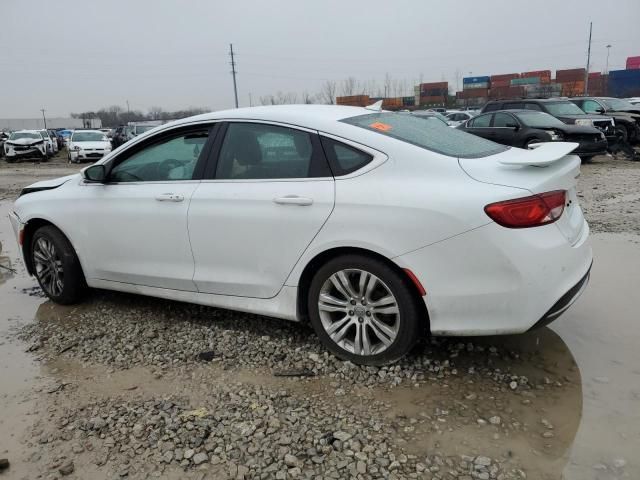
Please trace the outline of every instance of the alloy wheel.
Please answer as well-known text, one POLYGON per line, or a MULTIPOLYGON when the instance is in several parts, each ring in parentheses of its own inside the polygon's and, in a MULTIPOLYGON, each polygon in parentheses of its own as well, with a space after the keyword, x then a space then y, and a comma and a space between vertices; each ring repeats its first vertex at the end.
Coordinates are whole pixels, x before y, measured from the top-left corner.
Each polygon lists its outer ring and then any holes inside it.
POLYGON ((44 237, 39 237, 34 244, 33 257, 36 275, 39 280, 42 287, 49 296, 57 297, 61 295, 64 287, 64 272, 61 259, 53 243, 48 239, 44 237))
POLYGON ((318 307, 322 326, 330 339, 343 349, 353 354, 367 356, 379 354, 391 346, 398 335, 400 324, 400 310, 396 298, 390 289, 381 279, 369 272, 359 269, 344 269, 333 274, 323 283, 318 300, 318 307))

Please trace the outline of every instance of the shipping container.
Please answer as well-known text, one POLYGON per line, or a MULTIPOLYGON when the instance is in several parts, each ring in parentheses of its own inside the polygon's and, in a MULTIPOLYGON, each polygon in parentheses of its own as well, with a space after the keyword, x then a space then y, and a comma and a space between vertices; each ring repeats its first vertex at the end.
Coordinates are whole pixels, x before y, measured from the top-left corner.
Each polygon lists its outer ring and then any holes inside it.
POLYGON ((556 70, 556 82, 560 83, 564 83, 578 81, 584 81, 586 71, 585 68, 576 68, 574 69, 556 70))
POLYGON ((470 89, 466 89, 461 92, 461 97, 466 99, 482 97, 488 97, 489 95, 489 89, 487 88, 474 88, 470 89))
POLYGON ((486 84, 490 83, 490 77, 488 76, 477 76, 473 77, 464 77, 463 80, 463 88, 468 84, 486 83, 486 84))
POLYGON ((494 86, 494 82, 499 81, 497 82, 502 82, 507 81, 506 85, 508 85, 510 80, 517 78, 521 78, 519 73, 512 73, 510 74, 504 74, 492 75, 490 78, 491 85, 494 86))
POLYGON ((448 90, 447 88, 443 88, 437 87, 439 88, 432 88, 421 90, 420 95, 423 96, 440 96, 444 95, 444 96, 448 95, 448 90))
POLYGON ((406 97, 402 97, 402 100, 403 106, 411 106, 415 105, 415 96, 408 96, 406 97))
POLYGON ((382 101, 383 101, 382 105, 384 108, 389 107, 402 107, 403 105, 403 97, 391 97, 387 98, 383 98, 382 101))
POLYGON ((610 71, 607 84, 608 96, 625 97, 640 96, 640 69, 628 69, 624 70, 620 70, 610 71))
POLYGON ((485 89, 489 88, 490 84, 487 82, 483 82, 481 83, 471 83, 463 84, 463 90, 478 89, 485 89))
POLYGON ((444 105, 446 102, 447 98, 440 95, 441 96, 421 96, 420 98, 419 105, 435 105, 433 104, 444 105))
POLYGON ((626 61, 626 69, 629 70, 633 70, 640 69, 640 56, 636 56, 632 57, 628 57, 626 61))
POLYGON ((440 82, 421 83, 420 85, 420 90, 431 88, 448 88, 448 82, 446 81, 442 81, 440 82))
POLYGON ((348 96, 336 97, 336 104, 340 105, 357 106, 367 106, 373 103, 368 95, 354 95, 352 96, 348 96))
POLYGON ((524 72, 520 74, 521 79, 522 78, 533 77, 546 78, 551 79, 551 71, 549 70, 543 70, 539 71, 534 71, 524 72))
POLYGON ((513 79, 510 81, 510 85, 513 86, 529 85, 533 84, 537 84, 541 83, 541 81, 540 77, 523 77, 521 78, 513 79))
POLYGON ((504 86, 502 87, 492 87, 489 93, 489 97, 493 99, 501 99, 516 98, 520 98, 525 96, 525 91, 523 86, 504 86))
POLYGON ((493 90, 493 88, 504 87, 509 87, 510 85, 510 81, 513 79, 495 80, 492 79, 490 85, 493 90))
POLYGON ((562 85, 555 83, 548 83, 546 84, 538 84, 526 85, 524 86, 525 94, 526 98, 543 98, 556 97, 562 95, 562 85))
POLYGON ((561 95, 570 97, 575 96, 584 95, 585 89, 585 84, 584 80, 580 81, 576 81, 560 83, 562 86, 561 95))

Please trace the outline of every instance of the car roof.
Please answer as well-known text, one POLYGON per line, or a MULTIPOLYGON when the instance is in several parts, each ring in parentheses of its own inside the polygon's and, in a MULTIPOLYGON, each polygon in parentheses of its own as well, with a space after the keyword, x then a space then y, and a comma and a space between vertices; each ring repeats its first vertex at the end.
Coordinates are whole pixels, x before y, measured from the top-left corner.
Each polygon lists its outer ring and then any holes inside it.
POLYGON ((198 122, 220 120, 251 120, 268 121, 289 124, 311 129, 330 132, 336 130, 336 122, 346 118, 362 115, 371 114, 379 112, 361 107, 330 105, 275 105, 269 106, 252 107, 218 111, 185 118, 162 125, 161 127, 173 127, 198 122))

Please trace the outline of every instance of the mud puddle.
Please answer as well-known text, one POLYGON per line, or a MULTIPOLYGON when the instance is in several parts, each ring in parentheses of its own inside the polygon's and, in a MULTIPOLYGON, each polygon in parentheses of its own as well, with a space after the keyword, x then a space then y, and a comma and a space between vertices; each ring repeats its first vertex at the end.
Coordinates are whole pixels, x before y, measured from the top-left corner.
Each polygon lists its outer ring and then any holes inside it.
MULTIPOLYGON (((521 336, 460 339, 461 344, 470 341, 477 345, 499 345, 502 351, 514 353, 489 359, 491 368, 526 376, 534 387, 526 391, 497 384, 489 378, 470 374, 469 368, 478 368, 477 359, 463 349, 455 360, 458 371, 455 376, 427 378, 416 387, 409 382, 398 387, 350 385, 345 395, 336 396, 337 382, 330 376, 313 376, 309 378, 277 378, 270 369, 227 368, 215 361, 201 365, 178 366, 163 370, 142 366, 125 369, 83 361, 62 355, 52 361, 36 361, 41 355, 38 349, 17 340, 14 332, 30 322, 68 323, 71 327, 80 313, 97 307, 92 302, 74 307, 62 307, 46 302, 24 270, 6 216, 8 204, 0 202, 0 241, 3 245, 0 262, 16 272, 0 268, 0 369, 1 375, 0 456, 11 460, 11 468, 1 478, 32 478, 42 473, 43 464, 55 462, 55 455, 42 453, 42 447, 29 436, 47 426, 47 418, 60 409, 84 408, 84 404, 113 398, 140 399, 182 395, 194 409, 206 403, 210 393, 228 384, 260 385, 274 392, 286 390, 298 398, 309 398, 345 409, 351 415, 366 415, 370 407, 375 418, 392 426, 393 434, 389 439, 410 454, 421 456, 427 454, 458 455, 481 454, 512 461, 527 472, 528 478, 581 480, 588 479, 640 478, 637 450, 640 443, 640 369, 637 350, 640 340, 636 287, 640 282, 640 236, 600 234, 593 236, 595 259, 590 286, 578 303, 549 328, 521 336)), ((75 478, 110 478, 111 472, 77 458, 75 478)), ((163 478, 190 478, 196 473, 167 469, 163 478)))

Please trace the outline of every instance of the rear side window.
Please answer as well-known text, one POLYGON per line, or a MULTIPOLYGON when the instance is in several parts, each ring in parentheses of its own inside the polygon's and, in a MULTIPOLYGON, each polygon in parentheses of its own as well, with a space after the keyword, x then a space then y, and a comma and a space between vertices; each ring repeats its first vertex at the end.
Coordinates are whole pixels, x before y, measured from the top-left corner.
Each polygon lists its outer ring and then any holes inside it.
POLYGON ((525 109, 529 110, 542 111, 542 109, 538 104, 532 103, 526 103, 524 106, 525 109))
POLYGON ((483 112, 487 112, 499 110, 500 109, 500 105, 498 104, 487 104, 484 109, 483 112))
POLYGON ((322 145, 330 164, 334 176, 339 176, 348 174, 361 168, 370 162, 374 158, 366 153, 340 142, 325 137, 321 137, 322 145))
POLYGON ((506 147, 477 136, 466 133, 460 130, 454 129, 438 119, 431 117, 421 117, 402 113, 382 112, 341 119, 341 122, 360 127, 376 133, 390 137, 428 150, 448 156, 469 158, 482 157, 505 151, 506 147))
POLYGON ((504 110, 523 109, 524 107, 523 103, 521 102, 514 102, 510 103, 505 103, 503 108, 504 110))

